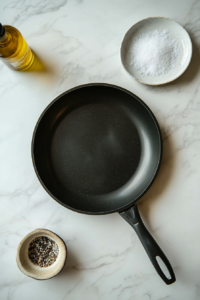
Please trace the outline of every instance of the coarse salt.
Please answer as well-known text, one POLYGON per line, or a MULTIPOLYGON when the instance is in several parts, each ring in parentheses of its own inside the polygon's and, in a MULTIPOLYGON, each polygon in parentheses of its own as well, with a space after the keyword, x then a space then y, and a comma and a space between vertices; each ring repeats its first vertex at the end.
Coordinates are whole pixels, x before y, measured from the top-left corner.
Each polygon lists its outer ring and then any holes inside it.
POLYGON ((179 46, 175 39, 169 35, 168 30, 155 30, 145 33, 141 34, 130 42, 128 53, 129 62, 131 67, 144 76, 162 76, 167 73, 172 69, 175 68, 175 64, 180 51, 179 46))

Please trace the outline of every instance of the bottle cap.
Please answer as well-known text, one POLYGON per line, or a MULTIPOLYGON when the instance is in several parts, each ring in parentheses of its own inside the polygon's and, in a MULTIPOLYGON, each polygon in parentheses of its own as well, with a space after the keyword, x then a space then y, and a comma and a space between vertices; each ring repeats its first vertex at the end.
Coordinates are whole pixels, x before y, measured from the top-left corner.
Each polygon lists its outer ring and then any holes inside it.
POLYGON ((2 37, 5 33, 5 29, 1 23, 0 24, 0 37, 2 37))

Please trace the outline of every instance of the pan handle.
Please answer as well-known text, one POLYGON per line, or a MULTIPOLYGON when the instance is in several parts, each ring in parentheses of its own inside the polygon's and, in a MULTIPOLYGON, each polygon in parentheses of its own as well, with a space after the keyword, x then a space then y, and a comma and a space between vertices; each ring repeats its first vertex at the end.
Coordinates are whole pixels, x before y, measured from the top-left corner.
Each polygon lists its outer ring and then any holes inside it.
POLYGON ((175 275, 171 266, 167 258, 156 242, 150 234, 144 225, 139 213, 138 209, 136 205, 135 205, 126 211, 120 213, 121 216, 133 227, 136 232, 146 251, 153 265, 157 272, 163 280, 167 285, 174 283, 176 280, 175 275), (158 258, 160 258, 167 268, 168 271, 171 277, 167 277, 162 270, 158 262, 158 258))

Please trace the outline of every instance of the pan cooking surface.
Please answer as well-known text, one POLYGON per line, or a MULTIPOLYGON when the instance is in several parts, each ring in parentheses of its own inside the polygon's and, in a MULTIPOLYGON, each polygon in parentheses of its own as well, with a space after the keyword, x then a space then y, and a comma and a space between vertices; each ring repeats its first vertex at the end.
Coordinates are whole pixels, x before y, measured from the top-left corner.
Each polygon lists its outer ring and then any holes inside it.
POLYGON ((61 184, 66 188, 72 191, 80 190, 78 192, 96 195, 108 193, 120 188, 131 178, 137 169, 140 160, 141 152, 141 143, 138 131, 130 117, 122 110, 108 102, 106 103, 98 103, 89 104, 85 103, 81 106, 68 113, 58 122, 52 137, 51 150, 52 165, 56 175, 61 184))
POLYGON ((61 95, 48 106, 41 116, 36 126, 33 137, 32 148, 33 163, 38 177, 44 187, 53 198, 66 207, 81 212, 93 214, 100 214, 123 210, 133 205, 150 186, 158 171, 162 153, 162 144, 160 131, 154 116, 145 104, 134 95, 118 87, 104 84, 92 84, 75 88, 61 95))

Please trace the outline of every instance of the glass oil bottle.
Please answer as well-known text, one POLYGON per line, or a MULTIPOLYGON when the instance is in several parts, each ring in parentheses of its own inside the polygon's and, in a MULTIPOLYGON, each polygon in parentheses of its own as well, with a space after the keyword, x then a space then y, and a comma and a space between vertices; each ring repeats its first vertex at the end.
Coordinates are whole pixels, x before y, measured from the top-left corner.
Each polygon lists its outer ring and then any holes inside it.
POLYGON ((2 26, 1 22, 0 25, 0 57, 1 61, 5 63, 8 67, 14 70, 17 70, 22 71, 28 69, 32 64, 34 59, 34 55, 21 34, 16 28, 8 25, 2 26))

